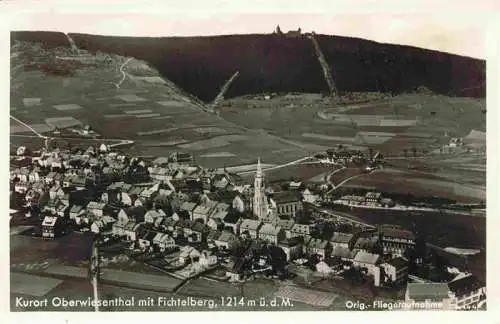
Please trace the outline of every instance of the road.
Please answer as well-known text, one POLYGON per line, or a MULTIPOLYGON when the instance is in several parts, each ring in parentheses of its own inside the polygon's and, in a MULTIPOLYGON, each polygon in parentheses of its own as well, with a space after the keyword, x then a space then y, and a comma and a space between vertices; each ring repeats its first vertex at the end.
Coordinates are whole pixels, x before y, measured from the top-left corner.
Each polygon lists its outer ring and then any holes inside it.
MULTIPOLYGON (((119 143, 110 144, 109 147, 115 148, 119 146, 125 145, 134 144, 135 142, 131 140, 121 139, 96 138, 90 138, 68 137, 53 137, 43 136, 42 138, 51 140, 53 139, 58 140, 56 139, 77 140, 86 140, 102 142, 107 141, 115 141, 119 143)), ((14 134, 9 135, 12 137, 39 138, 41 138, 38 136, 30 135, 14 134)))
MULTIPOLYGON (((305 161, 311 158, 310 156, 306 156, 293 161, 288 162, 286 163, 263 169, 262 171, 267 172, 265 171, 270 171, 293 165, 298 164, 299 164, 303 161, 305 161)), ((251 170, 249 171, 243 171, 238 173, 238 175, 241 175, 255 173, 255 170, 251 170)))
POLYGON ((115 84, 116 88, 119 89, 120 89, 121 84, 123 83, 127 75, 125 71, 123 70, 128 63, 132 60, 133 60, 133 58, 129 58, 120 66, 119 70, 122 74, 122 78, 118 84, 115 84))

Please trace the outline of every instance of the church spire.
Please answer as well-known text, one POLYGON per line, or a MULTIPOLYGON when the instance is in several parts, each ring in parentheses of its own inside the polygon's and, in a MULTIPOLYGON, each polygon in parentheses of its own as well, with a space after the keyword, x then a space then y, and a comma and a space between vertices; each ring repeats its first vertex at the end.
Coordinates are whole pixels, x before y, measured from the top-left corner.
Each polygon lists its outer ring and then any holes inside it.
POLYGON ((258 158, 257 167, 256 176, 258 177, 262 177, 262 170, 260 161, 260 157, 258 158))

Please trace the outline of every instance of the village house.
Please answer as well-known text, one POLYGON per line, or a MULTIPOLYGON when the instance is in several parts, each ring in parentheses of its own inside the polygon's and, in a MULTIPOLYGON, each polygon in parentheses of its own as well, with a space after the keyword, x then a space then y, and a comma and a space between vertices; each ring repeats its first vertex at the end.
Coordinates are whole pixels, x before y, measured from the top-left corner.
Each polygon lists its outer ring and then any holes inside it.
POLYGON ((265 223, 267 224, 262 225, 258 231, 258 237, 263 240, 276 245, 280 241, 281 241, 285 238, 285 234, 284 230, 280 227, 269 223, 265 223))
POLYGON ((203 203, 201 203, 193 210, 192 219, 193 220, 202 219, 203 223, 207 223, 209 219, 216 211, 217 202, 211 201, 207 201, 203 203))
POLYGON ((381 279, 383 285, 384 284, 397 285, 402 284, 407 282, 408 274, 408 269, 409 263, 406 259, 399 257, 396 258, 381 264, 381 268, 383 269, 383 275, 381 279))
POLYGON ((300 236, 311 235, 312 229, 312 224, 305 224, 295 223, 292 228, 291 231, 291 236, 293 237, 300 236))
POLYGON ((204 236, 209 232, 210 228, 206 226, 206 225, 196 221, 195 221, 190 225, 191 233, 188 238, 188 242, 193 242, 198 243, 202 242, 204 236))
POLYGON ((186 200, 180 207, 180 213, 183 213, 189 216, 189 219, 194 219, 193 214, 194 216, 194 211, 196 207, 196 203, 192 202, 187 202, 186 200))
POLYGON ((224 225, 224 227, 227 231, 229 228, 231 232, 237 235, 239 235, 242 221, 243 221, 239 213, 234 211, 230 211, 222 220, 224 225))
POLYGON ((164 167, 152 167, 148 168, 149 173, 152 180, 161 182, 169 180, 172 178, 171 173, 169 169, 164 167))
POLYGON ((219 238, 221 234, 221 231, 210 229, 207 235, 206 240, 207 245, 209 249, 216 247, 215 240, 219 238))
POLYGON ((332 249, 331 257, 332 256, 333 258, 337 258, 344 262, 353 262, 354 259, 357 253, 357 251, 353 251, 348 248, 340 246, 337 246, 332 249))
POLYGON ((137 237, 136 235, 141 225, 134 222, 129 222, 125 225, 124 229, 124 233, 127 240, 127 241, 134 242, 136 241, 137 237))
POLYGON ((176 246, 175 240, 170 235, 166 234, 165 233, 157 243, 161 251, 162 251, 173 248, 176 246))
POLYGON ((115 219, 107 215, 106 215, 101 218, 96 220, 92 223, 90 228, 91 232, 96 233, 96 234, 105 232, 112 231, 113 226, 112 226, 115 221, 115 219))
POLYGON ((385 225, 380 227, 380 234, 384 253, 390 253, 396 256, 403 256, 407 249, 413 248, 415 245, 415 238, 414 234, 410 231, 395 226, 389 225, 385 225))
POLYGON ((354 235, 350 233, 334 232, 331 239, 329 240, 333 248, 337 247, 337 246, 341 247, 348 248, 350 247, 350 243, 354 235))
POLYGON ((112 234, 115 235, 122 237, 127 235, 126 234, 125 228, 127 224, 126 223, 122 223, 118 221, 112 224, 112 234))
POLYGON ((139 248, 143 250, 145 250, 152 246, 154 237, 155 237, 157 232, 151 231, 140 231, 137 235, 137 239, 139 248))
POLYGON ((160 209, 158 210, 154 210, 154 209, 146 212, 144 216, 144 222, 148 223, 149 224, 154 224, 156 220, 156 219, 165 217, 166 215, 164 211, 160 209))
POLYGON ((173 217, 167 217, 163 223, 162 225, 166 230, 168 232, 172 235, 175 231, 176 225, 177 224, 179 220, 177 217, 177 219, 173 217))
POLYGON ((224 249, 228 250, 232 249, 238 244, 239 240, 237 236, 232 233, 226 231, 222 231, 222 232, 214 241, 215 246, 216 246, 220 249, 224 249))
POLYGON ((253 239, 257 239, 259 230, 262 225, 262 222, 258 220, 244 219, 243 220, 240 226, 240 236, 247 234, 248 234, 249 237, 253 239))
POLYGON ((454 303, 458 309, 462 310, 475 309, 478 305, 486 296, 486 285, 473 275, 469 274, 461 274, 447 284, 454 298, 454 303))
POLYGON ((307 187, 302 193, 302 197, 304 202, 310 203, 314 203, 319 199, 319 195, 313 194, 307 187))
POLYGON ((314 254, 318 255, 323 259, 324 259, 331 256, 332 248, 331 244, 327 240, 317 239, 312 238, 308 243, 306 249, 306 250, 309 255, 314 255, 314 254))
POLYGON ((380 262, 380 257, 378 254, 374 254, 363 251, 359 251, 356 255, 353 261, 353 266, 362 270, 366 269, 366 274, 370 275, 374 277, 374 285, 379 287, 380 283, 380 270, 378 266, 380 262))
POLYGON ((49 199, 55 199, 57 197, 58 193, 61 188, 60 185, 56 184, 49 189, 49 199))
POLYGON ((142 207, 129 207, 131 208, 121 209, 120 210, 117 217, 119 223, 126 224, 130 221, 132 221, 135 223, 141 223, 145 221, 145 216, 147 211, 146 208, 142 207))
POLYGON ((291 238, 293 236, 292 233, 293 226, 295 225, 295 221, 292 219, 281 219, 278 221, 278 225, 282 228, 285 233, 285 237, 287 238, 291 238))
POLYGON ((61 233, 62 235, 62 224, 60 219, 56 216, 45 216, 43 220, 41 225, 42 229, 42 237, 47 238, 53 238, 58 237, 61 233))
POLYGON ((56 215, 61 218, 63 218, 69 216, 69 211, 70 209, 68 205, 60 204, 62 205, 59 205, 56 211, 56 215))
POLYGON ((302 257, 303 249, 303 241, 302 237, 293 237, 291 238, 286 238, 278 243, 278 247, 279 247, 285 252, 288 263, 289 262, 299 258, 302 257))
POLYGON ((446 283, 436 283, 408 283, 405 295, 405 301, 410 310, 456 310, 453 295, 446 283))
POLYGON ((367 192, 365 196, 365 201, 367 205, 369 205, 373 206, 378 205, 381 199, 381 193, 377 192, 367 192))
POLYGON ((144 189, 140 194, 139 197, 145 199, 146 201, 154 198, 158 192, 160 188, 158 182, 156 185, 155 183, 152 187, 144 189))
POLYGON ((239 281, 242 279, 244 270, 245 262, 245 258, 241 257, 239 257, 228 265, 226 273, 226 276, 230 282, 234 282, 239 281))
MULTIPOLYGON (((224 224, 221 219, 222 218, 217 217, 213 217, 211 218, 210 218, 206 225, 211 229, 214 230, 223 230, 224 228, 224 224)), ((222 212, 225 214, 227 214, 227 212, 222 212)))
POLYGON ((88 204, 86 207, 87 211, 91 214, 97 217, 102 217, 103 215, 106 204, 100 202, 92 201, 88 203, 88 204))
POLYGON ((371 236, 362 236, 358 237, 354 244, 352 248, 354 251, 358 251, 371 252, 375 250, 376 249, 379 242, 379 238, 377 236, 373 235, 371 236))
POLYGON ((196 262, 199 258, 201 254, 198 250, 193 247, 189 246, 185 246, 181 248, 181 249, 178 260, 180 264, 187 264, 188 262, 192 263, 196 262))
POLYGON ((276 212, 278 216, 285 216, 291 218, 295 218, 297 211, 302 208, 302 204, 299 196, 297 192, 291 191, 283 191, 279 192, 272 193, 272 198, 276 205, 276 212))
POLYGON ((69 213, 69 218, 76 221, 76 219, 85 213, 86 211, 83 206, 75 205, 73 205, 70 210, 69 213))

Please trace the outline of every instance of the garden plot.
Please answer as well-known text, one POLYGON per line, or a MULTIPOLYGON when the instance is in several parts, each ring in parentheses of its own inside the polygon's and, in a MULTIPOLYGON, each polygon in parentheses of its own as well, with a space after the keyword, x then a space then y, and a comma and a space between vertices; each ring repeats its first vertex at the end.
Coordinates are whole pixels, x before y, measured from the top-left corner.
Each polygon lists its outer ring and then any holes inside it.
POLYGON ((52 127, 64 128, 69 127, 82 125, 82 123, 78 120, 72 117, 53 117, 51 118, 46 118, 45 121, 46 124, 52 127))
POLYGON ((71 111, 83 109, 83 107, 77 104, 70 103, 72 104, 65 104, 53 105, 53 106, 56 110, 63 111, 71 111))
POLYGON ((279 298, 288 299, 288 298, 294 301, 316 306, 325 307, 331 306, 333 302, 338 296, 337 294, 315 291, 291 286, 286 286, 280 288, 274 295, 279 298))
POLYGON ((350 137, 332 136, 322 134, 312 133, 304 133, 303 132, 302 137, 316 139, 331 141, 345 142, 349 143, 350 142, 354 142, 354 138, 350 137))
POLYGON ((135 110, 130 110, 124 111, 125 114, 129 114, 133 115, 140 114, 152 113, 152 110, 148 109, 139 109, 135 110))
POLYGON ((181 139, 177 139, 179 140, 173 140, 160 142, 146 143, 141 144, 141 146, 148 147, 167 147, 176 146, 182 144, 189 142, 188 141, 181 139))
POLYGON ((40 105, 42 100, 41 98, 23 98, 23 103, 25 107, 31 107, 40 105))
POLYGON ((215 152, 217 153, 212 153, 200 155, 200 157, 207 158, 221 158, 232 157, 236 156, 235 154, 228 152, 215 152))
POLYGON ((395 136, 397 135, 393 133, 373 132, 359 132, 356 137, 356 143, 370 145, 375 145, 382 144, 386 142, 395 136))
POLYGON ((218 127, 201 127, 197 128, 194 128, 193 131, 200 134, 226 134, 227 132, 226 130, 218 127))
POLYGON ((45 295, 51 291, 64 281, 56 279, 50 278, 46 278, 32 275, 15 273, 11 273, 10 279, 10 283, 11 293, 33 296, 37 297, 41 297, 45 295))
POLYGON ((163 115, 165 116, 153 117, 152 119, 156 120, 163 119, 171 119, 172 117, 173 116, 163 115))
POLYGON ((145 114, 133 115, 137 118, 154 118, 159 117, 162 115, 158 113, 152 113, 150 114, 145 114))
POLYGON ((204 140, 199 141, 186 144, 182 144, 177 147, 179 147, 184 149, 193 150, 202 150, 207 149, 218 148, 227 146, 231 144, 230 142, 224 139, 219 137, 215 137, 215 138, 204 140))
POLYGON ((121 118, 125 118, 132 117, 131 115, 125 114, 106 114, 105 113, 104 118, 108 119, 121 118))
POLYGON ((142 102, 146 101, 146 99, 138 96, 135 94, 120 94, 122 95, 117 95, 116 98, 120 99, 127 102, 142 102))
POLYGON ((179 129, 180 128, 174 127, 172 128, 163 129, 148 131, 138 132, 137 135, 140 136, 157 135, 158 135, 175 131, 179 129))

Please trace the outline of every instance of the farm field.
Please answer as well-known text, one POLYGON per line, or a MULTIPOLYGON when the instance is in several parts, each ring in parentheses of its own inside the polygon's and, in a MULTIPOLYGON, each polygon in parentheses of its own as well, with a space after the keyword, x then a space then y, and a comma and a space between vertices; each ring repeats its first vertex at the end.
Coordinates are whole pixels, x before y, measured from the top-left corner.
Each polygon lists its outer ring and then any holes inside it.
POLYGON ((383 170, 378 171, 354 179, 347 184, 354 187, 358 185, 363 186, 373 187, 385 192, 391 192, 410 193, 416 196, 434 196, 456 200, 463 203, 476 203, 486 200, 486 189, 480 187, 458 183, 457 180, 453 181, 440 179, 436 176, 425 174, 417 174, 410 172, 404 173, 400 172, 396 173, 392 172, 387 172, 383 170))

